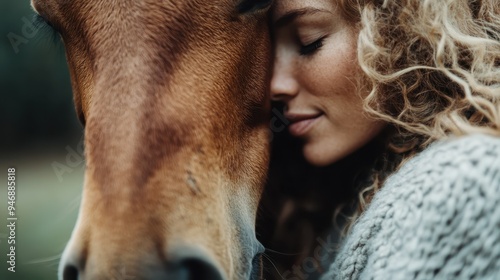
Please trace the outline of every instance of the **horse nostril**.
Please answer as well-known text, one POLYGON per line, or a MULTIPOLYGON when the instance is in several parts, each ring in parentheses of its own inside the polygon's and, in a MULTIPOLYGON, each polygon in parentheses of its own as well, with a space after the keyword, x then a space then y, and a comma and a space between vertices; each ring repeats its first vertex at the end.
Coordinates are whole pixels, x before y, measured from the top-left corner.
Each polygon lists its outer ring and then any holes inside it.
POLYGON ((63 274, 63 280, 78 280, 78 270, 75 266, 71 265, 67 265, 64 269, 63 274))
POLYGON ((201 259, 190 258, 182 261, 181 266, 186 270, 188 277, 185 279, 190 280, 224 280, 221 274, 216 267, 212 264, 208 262, 201 259))

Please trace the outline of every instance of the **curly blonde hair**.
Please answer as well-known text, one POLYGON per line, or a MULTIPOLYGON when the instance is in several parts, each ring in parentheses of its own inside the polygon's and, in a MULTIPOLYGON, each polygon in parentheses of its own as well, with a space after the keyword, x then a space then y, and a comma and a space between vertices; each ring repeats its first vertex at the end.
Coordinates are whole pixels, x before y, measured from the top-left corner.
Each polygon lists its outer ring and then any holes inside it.
POLYGON ((356 209, 345 227, 347 232, 357 218, 364 210, 375 193, 381 186, 387 176, 398 169, 404 162, 436 140, 478 132, 500 136, 500 6, 497 0, 337 0, 345 18, 353 23, 359 29, 358 46, 358 61, 371 90, 365 99, 364 108, 369 114, 387 122, 393 128, 387 137, 387 150, 375 166, 368 185, 360 186, 356 209))

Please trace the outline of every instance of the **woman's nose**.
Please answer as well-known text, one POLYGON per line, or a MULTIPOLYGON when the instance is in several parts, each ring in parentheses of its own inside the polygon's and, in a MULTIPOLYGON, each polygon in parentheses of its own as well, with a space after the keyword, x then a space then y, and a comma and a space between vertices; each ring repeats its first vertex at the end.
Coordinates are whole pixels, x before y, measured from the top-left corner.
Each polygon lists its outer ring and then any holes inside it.
POLYGON ((292 64, 285 58, 279 56, 275 58, 275 62, 273 70, 273 75, 271 81, 271 85, 270 89, 271 95, 271 99, 275 101, 286 101, 293 98, 298 93, 299 89, 299 85, 297 81, 294 76, 292 64))

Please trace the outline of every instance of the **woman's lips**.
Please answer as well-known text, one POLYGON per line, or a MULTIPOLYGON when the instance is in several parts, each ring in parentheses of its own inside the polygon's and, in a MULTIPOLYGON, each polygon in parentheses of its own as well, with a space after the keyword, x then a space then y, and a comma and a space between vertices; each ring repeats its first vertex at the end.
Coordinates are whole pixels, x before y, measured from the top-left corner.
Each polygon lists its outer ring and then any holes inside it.
POLYGON ((291 135, 296 136, 301 136, 307 133, 313 125, 323 114, 321 113, 319 114, 306 114, 308 115, 302 114, 304 115, 296 114, 285 114, 285 116, 291 123, 288 128, 291 135))

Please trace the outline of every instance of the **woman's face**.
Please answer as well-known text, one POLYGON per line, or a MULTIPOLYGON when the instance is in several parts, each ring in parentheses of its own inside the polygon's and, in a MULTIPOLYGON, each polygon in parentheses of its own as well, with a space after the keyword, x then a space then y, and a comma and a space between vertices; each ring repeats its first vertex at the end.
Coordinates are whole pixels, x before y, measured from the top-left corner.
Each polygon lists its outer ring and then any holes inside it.
POLYGON ((304 140, 304 155, 309 162, 316 165, 327 165, 345 157, 371 140, 380 132, 384 125, 381 121, 372 120, 363 113, 362 98, 367 95, 367 90, 358 89, 356 80, 361 74, 356 57, 356 42, 358 33, 352 24, 344 19, 334 0, 277 0, 273 15, 273 24, 276 48, 276 54, 271 89, 272 99, 286 103, 285 116, 290 122, 289 130, 291 134, 304 140))

